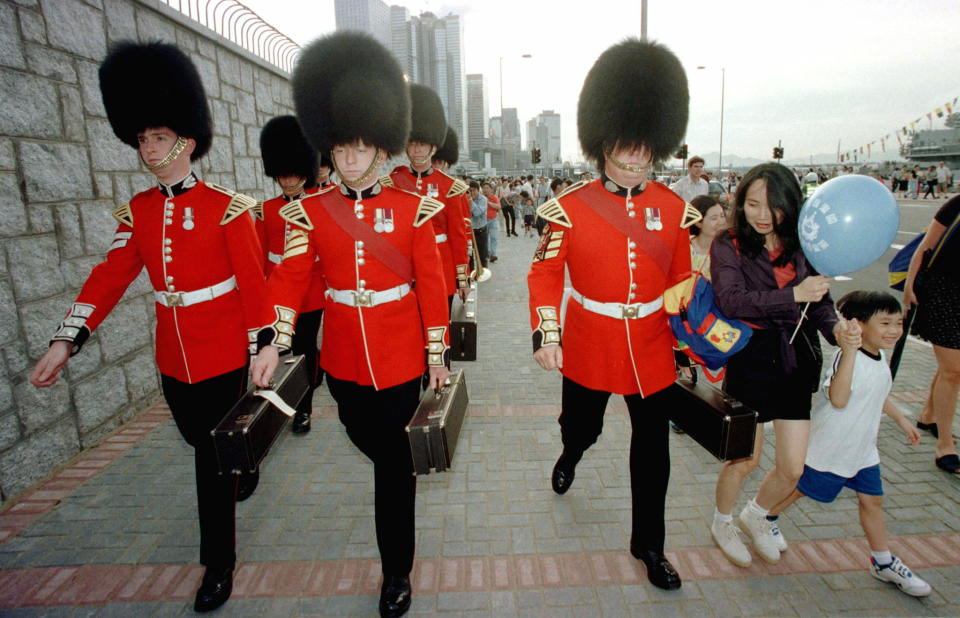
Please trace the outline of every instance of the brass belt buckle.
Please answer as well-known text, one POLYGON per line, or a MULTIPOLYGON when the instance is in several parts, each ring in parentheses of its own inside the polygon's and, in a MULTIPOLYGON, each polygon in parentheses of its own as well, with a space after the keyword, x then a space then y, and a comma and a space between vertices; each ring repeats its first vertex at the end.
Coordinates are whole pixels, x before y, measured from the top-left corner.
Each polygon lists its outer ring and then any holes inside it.
POLYGON ((163 292, 166 301, 166 305, 171 308, 179 306, 183 306, 183 298, 181 292, 176 292, 172 293, 168 292, 163 292))
POLYGON ((360 307, 368 307, 372 306, 372 290, 364 290, 362 291, 352 291, 355 306, 360 307))
POLYGON ((638 310, 637 306, 633 305, 625 305, 621 307, 622 319, 631 319, 636 318, 638 314, 638 310))

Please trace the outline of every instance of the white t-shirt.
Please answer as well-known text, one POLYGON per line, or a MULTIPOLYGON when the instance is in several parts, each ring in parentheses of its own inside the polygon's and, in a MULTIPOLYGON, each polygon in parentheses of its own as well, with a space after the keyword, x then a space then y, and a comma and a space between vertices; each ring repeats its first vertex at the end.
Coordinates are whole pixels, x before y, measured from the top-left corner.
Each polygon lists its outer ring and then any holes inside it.
POLYGON ((687 202, 689 202, 699 195, 707 195, 709 192, 709 183, 705 180, 701 178, 694 182, 689 175, 685 175, 676 182, 670 186, 671 190, 687 202))
POLYGON ((804 176, 803 181, 805 183, 819 183, 819 177, 816 172, 810 171, 804 176))
POLYGON ((811 411, 810 436, 805 464, 819 471, 828 472, 847 478, 852 478, 862 469, 879 464, 877 441, 883 405, 892 387, 892 379, 883 351, 877 360, 861 350, 857 352, 851 384, 851 395, 845 408, 839 410, 831 404, 828 394, 828 389, 839 362, 841 351, 837 350, 834 356, 832 367, 824 382, 820 398, 811 411))
POLYGON ((936 169, 938 183, 946 183, 947 180, 950 174, 950 170, 946 167, 942 167, 938 166, 936 169))

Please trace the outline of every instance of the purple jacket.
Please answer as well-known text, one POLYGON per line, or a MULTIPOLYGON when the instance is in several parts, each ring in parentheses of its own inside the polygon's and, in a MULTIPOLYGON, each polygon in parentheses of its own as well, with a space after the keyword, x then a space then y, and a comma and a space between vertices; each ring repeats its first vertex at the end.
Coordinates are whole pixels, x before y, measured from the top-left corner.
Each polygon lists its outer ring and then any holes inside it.
MULTIPOLYGON (((733 243, 728 231, 719 235, 711 245, 711 279, 718 307, 727 316, 745 321, 764 329, 779 329, 781 334, 781 351, 785 369, 788 373, 796 368, 796 359, 793 347, 788 342, 799 319, 804 304, 794 301, 793 288, 808 276, 817 274, 800 250, 792 260, 796 273, 795 278, 782 288, 778 288, 769 254, 766 249, 762 249, 759 255, 752 259, 741 255, 733 243)), ((810 303, 806 317, 821 333, 830 344, 837 345, 832 330, 838 319, 832 299, 828 292, 819 302, 810 303)))

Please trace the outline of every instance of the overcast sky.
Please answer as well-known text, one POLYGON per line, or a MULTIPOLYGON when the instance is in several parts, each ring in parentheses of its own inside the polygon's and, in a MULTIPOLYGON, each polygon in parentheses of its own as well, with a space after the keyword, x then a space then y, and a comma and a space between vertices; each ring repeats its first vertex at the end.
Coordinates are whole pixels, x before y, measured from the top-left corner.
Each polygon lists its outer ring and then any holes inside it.
MULTIPOLYGON (((879 139, 889 133, 896 149, 894 130, 921 116, 927 129, 926 113, 960 95, 960 0, 819 0, 789 3, 770 0, 704 1, 648 0, 648 36, 670 46, 687 68, 692 103, 686 140, 692 153, 716 152, 719 146, 721 67, 726 69, 723 153, 766 159, 779 138, 789 159, 836 152, 839 139, 844 152, 876 140, 874 159, 878 159, 879 139)), ((499 114, 498 58, 503 57, 503 106, 518 108, 522 125, 542 110, 551 108, 562 115, 562 148, 565 158, 580 159, 575 122, 577 99, 586 73, 601 51, 626 37, 640 35, 640 0, 591 0, 583 2, 549 2, 521 0, 463 0, 458 3, 412 0, 403 3, 414 14, 429 10, 441 16, 454 11, 464 18, 465 72, 485 74, 490 116, 499 114)), ((333 0, 241 0, 270 23, 301 44, 335 30, 333 0)), ((934 115, 934 129, 943 126, 934 115)))

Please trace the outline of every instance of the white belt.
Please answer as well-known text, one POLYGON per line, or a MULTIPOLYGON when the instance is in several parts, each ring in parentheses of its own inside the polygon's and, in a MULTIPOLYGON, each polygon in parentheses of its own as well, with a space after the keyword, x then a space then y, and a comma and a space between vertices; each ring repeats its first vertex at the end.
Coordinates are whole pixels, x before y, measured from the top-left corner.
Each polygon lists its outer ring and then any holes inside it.
POLYGON ((663 297, 661 296, 652 301, 645 303, 626 304, 594 301, 585 297, 575 289, 571 288, 571 297, 581 304, 583 308, 589 311, 617 319, 637 319, 647 317, 663 307, 663 297))
POLYGON ((340 290, 329 288, 326 291, 326 296, 335 302, 353 307, 371 307, 390 302, 397 301, 407 295, 411 290, 410 285, 405 283, 395 287, 380 291, 368 290, 340 290))
POLYGON ((235 276, 231 276, 230 278, 212 286, 188 292, 175 292, 155 291, 155 296, 156 302, 167 307, 188 306, 207 301, 212 300, 229 292, 237 288, 237 282, 235 276))
POLYGON ((269 251, 267 257, 270 262, 276 264, 280 264, 282 260, 282 255, 270 252, 269 251))
POLYGON ((448 240, 448 236, 444 233, 445 234, 440 234, 436 235, 436 243, 440 243, 445 242, 448 240))

